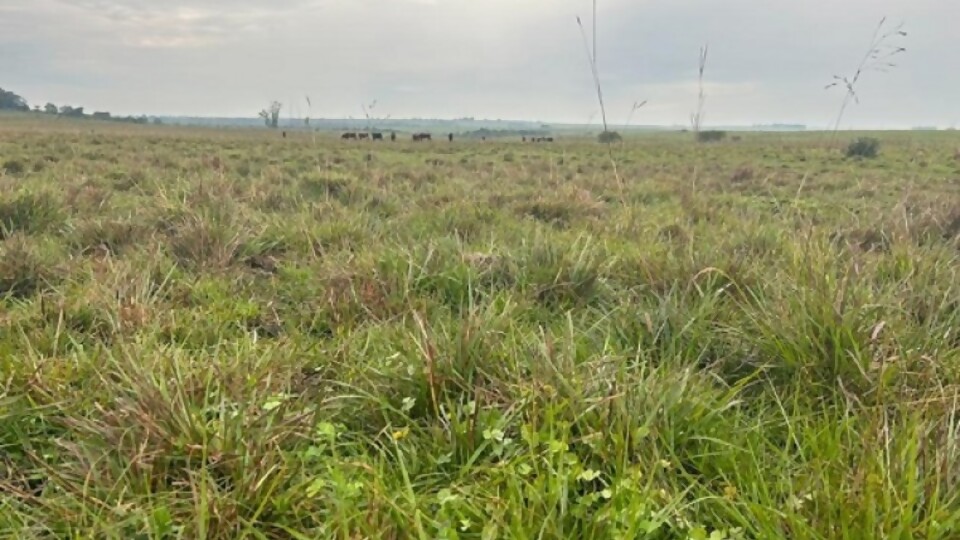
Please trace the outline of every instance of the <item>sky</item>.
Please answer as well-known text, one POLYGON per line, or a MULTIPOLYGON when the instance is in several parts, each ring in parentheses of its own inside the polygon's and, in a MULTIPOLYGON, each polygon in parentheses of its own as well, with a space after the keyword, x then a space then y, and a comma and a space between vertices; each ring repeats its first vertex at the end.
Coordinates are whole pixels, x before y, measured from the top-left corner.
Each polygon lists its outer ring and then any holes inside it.
MULTIPOLYGON (((372 116, 440 118, 476 117, 580 123, 601 121, 585 45, 575 17, 582 16, 590 41, 591 0, 75 0, 0 0, 0 87, 17 92, 34 104, 51 102, 127 114, 254 117, 274 99, 284 104, 283 117, 363 117, 362 104, 376 103, 372 116)), ((704 80, 704 126, 798 123, 819 127, 833 124, 844 96, 842 88, 824 89, 835 74, 852 75, 865 55, 878 22, 886 15, 889 29, 902 22, 906 34, 889 43, 906 48, 889 71, 867 70, 858 83, 859 104, 852 104, 843 118, 843 128, 960 127, 960 0, 598 0, 597 61, 610 124, 624 124, 635 102, 648 102, 631 116, 633 124, 686 125, 697 105, 699 48, 710 45, 704 80)))

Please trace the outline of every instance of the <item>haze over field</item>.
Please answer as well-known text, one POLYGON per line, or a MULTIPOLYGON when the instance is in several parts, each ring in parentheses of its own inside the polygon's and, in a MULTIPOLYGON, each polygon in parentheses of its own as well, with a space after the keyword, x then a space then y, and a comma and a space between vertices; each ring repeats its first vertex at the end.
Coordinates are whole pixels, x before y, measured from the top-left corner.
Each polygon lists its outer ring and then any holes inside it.
MULTIPOLYGON (((580 123, 596 118, 596 103, 575 16, 590 17, 589 0, 289 0, 272 5, 254 0, 174 0, 162 3, 139 0, 0 0, 0 69, 4 85, 37 102, 71 103, 119 114, 154 114, 249 117, 273 99, 292 105, 284 114, 307 115, 304 94, 313 97, 312 117, 361 116, 360 103, 379 100, 378 114, 400 117, 501 118, 580 123)), ((960 20, 960 3, 953 0, 816 0, 774 4, 766 0, 638 2, 634 0, 604 0, 599 9, 599 62, 613 123, 624 121, 633 101, 651 101, 633 121, 644 124, 685 124, 696 100, 697 48, 709 42, 707 124, 801 123, 813 126, 828 125, 835 115, 841 92, 823 90, 833 74, 853 71, 868 44, 872 30, 882 15, 906 23, 908 52, 893 72, 868 74, 861 85, 862 103, 849 111, 844 127, 901 128, 922 125, 950 126, 960 123, 960 61, 950 52, 956 48, 955 21, 960 20)))

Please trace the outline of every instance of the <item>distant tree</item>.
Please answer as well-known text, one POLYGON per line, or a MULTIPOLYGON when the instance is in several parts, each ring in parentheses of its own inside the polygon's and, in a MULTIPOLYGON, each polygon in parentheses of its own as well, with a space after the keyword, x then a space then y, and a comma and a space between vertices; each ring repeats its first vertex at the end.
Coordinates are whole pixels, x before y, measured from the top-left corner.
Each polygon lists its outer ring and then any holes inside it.
POLYGON ((47 103, 44 107, 44 112, 48 114, 56 114, 58 113, 58 109, 56 105, 52 103, 47 103))
POLYGON ((92 115, 93 118, 99 120, 110 120, 112 115, 108 112, 101 112, 97 111, 99 112, 94 112, 92 115))
POLYGON ((0 88, 0 110, 6 110, 29 111, 30 109, 26 100, 22 97, 10 91, 0 88))
POLYGON ((59 112, 60 116, 71 117, 84 117, 84 107, 74 107, 66 105, 60 107, 59 112))
POLYGON ((279 116, 282 108, 282 104, 276 101, 271 103, 269 108, 261 111, 259 115, 264 121, 266 126, 269 128, 276 129, 279 124, 279 116))
POLYGON ((37 113, 38 113, 42 112, 41 108, 38 104, 33 107, 33 111, 37 113))

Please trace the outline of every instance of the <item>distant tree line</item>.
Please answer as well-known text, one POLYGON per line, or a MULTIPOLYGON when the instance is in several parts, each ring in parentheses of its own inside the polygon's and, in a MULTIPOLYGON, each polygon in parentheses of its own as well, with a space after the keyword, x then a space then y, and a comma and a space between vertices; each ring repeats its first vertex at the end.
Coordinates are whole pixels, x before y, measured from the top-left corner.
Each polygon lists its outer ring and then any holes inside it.
MULTIPOLYGON (((114 116, 107 112, 98 111, 88 115, 83 108, 66 105, 58 106, 52 103, 47 103, 42 107, 38 105, 33 106, 32 112, 70 118, 85 118, 97 120, 139 124, 147 124, 151 120, 146 116, 114 116)), ((0 110, 29 112, 31 109, 26 99, 16 93, 0 88, 0 110)), ((155 118, 152 123, 161 124, 160 118, 155 118)))
POLYGON ((29 106, 26 100, 20 96, 12 92, 0 88, 0 110, 29 111, 29 106))

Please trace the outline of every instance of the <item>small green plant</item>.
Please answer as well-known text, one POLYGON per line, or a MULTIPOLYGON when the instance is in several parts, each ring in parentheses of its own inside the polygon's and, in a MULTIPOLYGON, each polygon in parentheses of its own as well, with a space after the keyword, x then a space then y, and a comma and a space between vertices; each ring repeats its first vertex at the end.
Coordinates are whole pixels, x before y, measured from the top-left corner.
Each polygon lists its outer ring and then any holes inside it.
POLYGON ((851 142, 846 149, 846 156, 850 158, 861 158, 870 159, 875 158, 879 155, 880 142, 878 139, 870 137, 860 137, 851 142))

